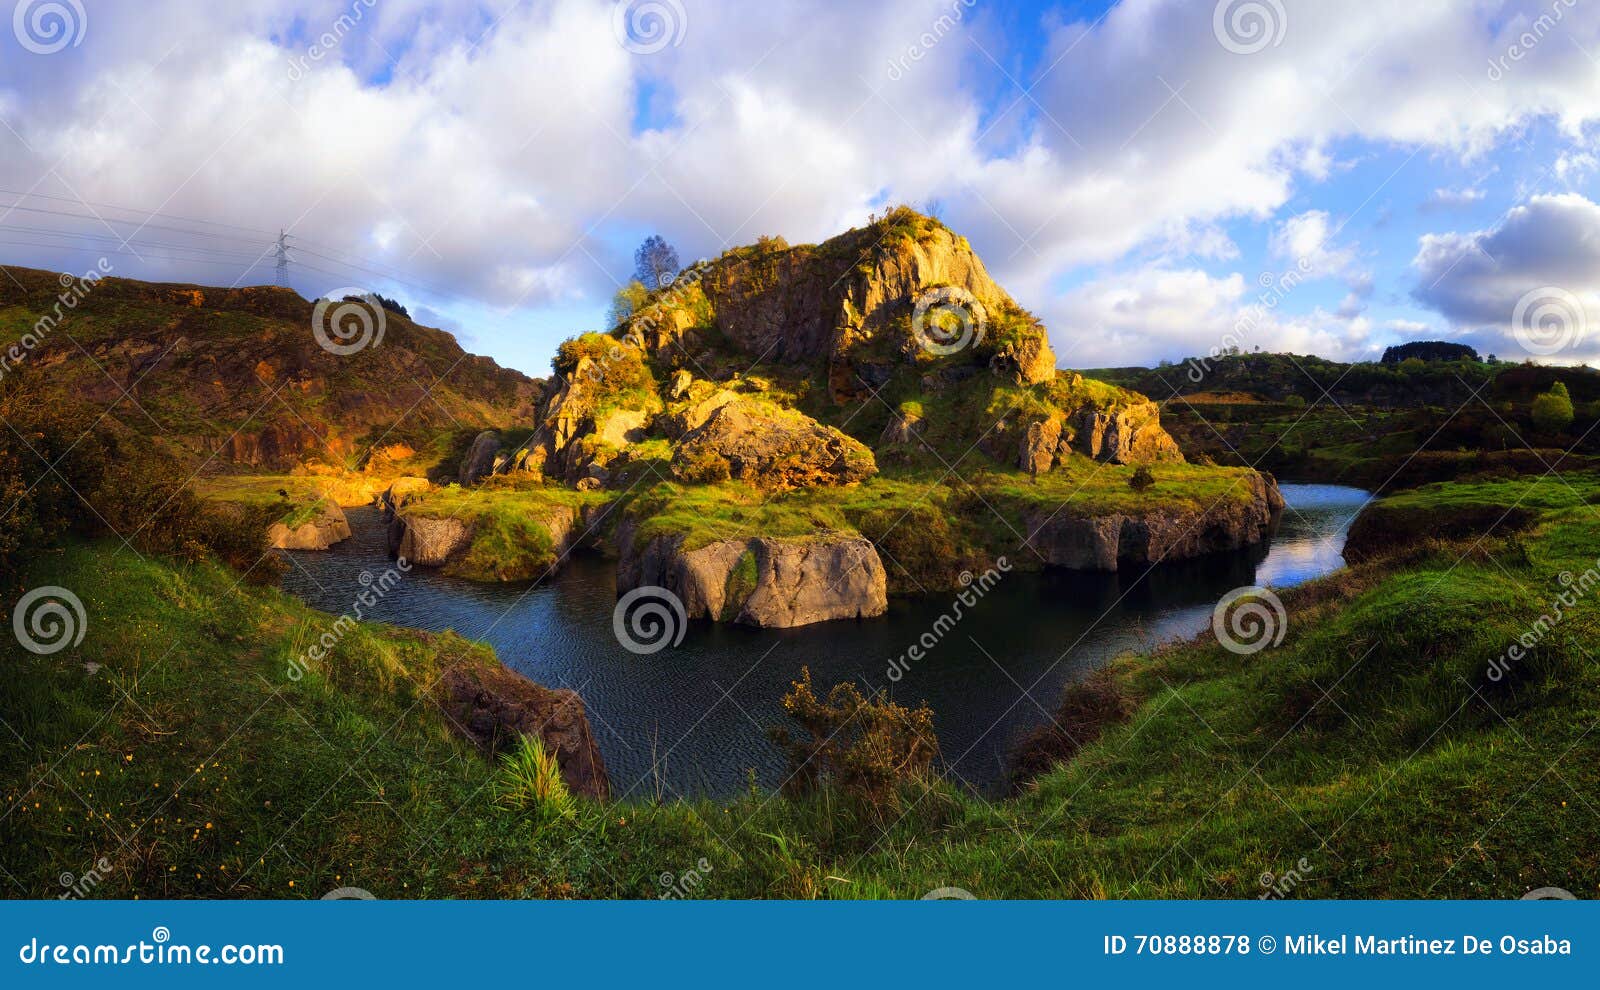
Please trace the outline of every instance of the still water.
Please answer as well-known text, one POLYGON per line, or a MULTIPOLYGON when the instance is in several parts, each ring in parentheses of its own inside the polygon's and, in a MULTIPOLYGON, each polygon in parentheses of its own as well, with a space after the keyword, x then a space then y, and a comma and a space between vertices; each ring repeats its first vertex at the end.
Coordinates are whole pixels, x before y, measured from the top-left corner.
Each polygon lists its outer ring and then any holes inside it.
MULTIPOLYGON (((1158 567, 1148 573, 1010 572, 919 660, 905 665, 897 682, 888 677, 889 668, 951 608, 952 594, 891 599, 887 616, 768 631, 695 621, 679 646, 641 657, 622 648, 611 631, 616 589, 614 563, 592 554, 577 554, 555 578, 536 584, 479 584, 415 568, 367 618, 486 640, 508 666, 547 686, 572 688, 581 694, 609 770, 614 796, 725 796, 746 787, 752 773, 767 788, 782 780, 783 756, 765 737, 765 728, 785 721, 778 701, 805 665, 820 688, 845 679, 888 690, 901 703, 930 703, 948 771, 978 789, 1003 779, 1005 754, 1023 734, 1047 720, 1064 687, 1124 651, 1193 635, 1207 627, 1216 599, 1240 585, 1290 586, 1338 569, 1347 529, 1368 494, 1339 486, 1284 484, 1287 509, 1269 547, 1158 567)), ((344 613, 361 590, 360 577, 389 568, 383 522, 371 508, 348 511, 354 536, 326 552, 294 552, 284 587, 326 612, 344 613)))

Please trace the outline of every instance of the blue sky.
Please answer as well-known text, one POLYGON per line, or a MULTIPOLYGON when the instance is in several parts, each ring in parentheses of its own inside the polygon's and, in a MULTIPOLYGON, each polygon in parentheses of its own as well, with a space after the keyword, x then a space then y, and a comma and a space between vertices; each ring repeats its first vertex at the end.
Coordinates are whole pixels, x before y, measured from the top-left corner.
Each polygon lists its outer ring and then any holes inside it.
POLYGON ((289 227, 297 240, 294 286, 308 296, 354 286, 396 296, 476 350, 538 375, 561 338, 597 326, 640 238, 659 231, 689 260, 769 234, 813 242, 861 222, 885 202, 940 203, 945 221, 968 235, 1000 282, 1047 322, 1063 365, 1089 367, 1180 359, 1231 343, 1359 359, 1406 338, 1458 338, 1505 357, 1576 363, 1600 357, 1600 217, 1595 129, 1600 120, 1600 13, 1575 0, 1324 4, 1299 0, 1125 0, 1117 4, 924 0, 759 4, 681 0, 541 0, 429 3, 412 0, 152 0, 139 6, 86 1, 60 34, 0 34, 0 262, 76 270, 107 254, 119 275, 223 284, 271 281, 270 233, 289 227), (1261 284, 1294 269, 1304 280, 1264 307, 1261 284))

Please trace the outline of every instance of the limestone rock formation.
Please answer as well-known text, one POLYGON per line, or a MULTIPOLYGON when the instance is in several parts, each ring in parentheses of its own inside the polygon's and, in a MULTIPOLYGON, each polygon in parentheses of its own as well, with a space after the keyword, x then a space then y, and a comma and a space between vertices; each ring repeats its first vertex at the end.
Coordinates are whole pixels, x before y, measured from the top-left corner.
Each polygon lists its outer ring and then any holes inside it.
POLYGON ((1155 508, 1144 514, 1111 514, 1087 517, 1074 516, 1066 512, 1037 513, 1024 520, 1027 544, 1048 564, 1072 569, 1114 571, 1122 564, 1142 566, 1250 546, 1266 538, 1285 504, 1273 478, 1255 471, 1245 476, 1243 498, 1227 497, 1199 509, 1155 508))
POLYGON ((1076 418, 1076 448, 1083 454, 1100 460, 1123 464, 1159 462, 1182 462, 1184 458, 1176 443, 1160 425, 1158 404, 1148 401, 1110 410, 1087 408, 1081 411, 1076 418))
POLYGON ((456 554, 470 545, 472 533, 468 524, 457 518, 434 518, 420 515, 400 513, 391 522, 387 537, 391 553, 412 563, 427 566, 443 566, 456 554))
POLYGON ((878 616, 887 609, 886 572, 872 542, 850 534, 821 534, 810 539, 788 540, 760 537, 719 541, 691 550, 683 550, 681 537, 659 537, 635 548, 630 527, 624 527, 618 576, 619 594, 647 584, 665 588, 679 597, 689 618, 708 618, 762 627, 795 627, 828 620, 878 616))
POLYGON ((459 483, 464 486, 475 484, 480 480, 494 472, 497 457, 500 453, 502 444, 498 434, 493 431, 483 431, 476 436, 467 454, 463 459, 458 472, 459 483))
POLYGON ((347 519, 341 508, 331 500, 323 499, 314 518, 293 528, 280 521, 269 526, 267 537, 268 545, 276 549, 303 550, 325 550, 352 535, 347 519))
POLYGON ((711 471, 763 488, 778 490, 859 482, 877 472, 872 452, 860 442, 799 412, 743 398, 719 406, 701 425, 687 433, 677 444, 673 459, 673 472, 685 480, 713 480, 704 472, 711 471))

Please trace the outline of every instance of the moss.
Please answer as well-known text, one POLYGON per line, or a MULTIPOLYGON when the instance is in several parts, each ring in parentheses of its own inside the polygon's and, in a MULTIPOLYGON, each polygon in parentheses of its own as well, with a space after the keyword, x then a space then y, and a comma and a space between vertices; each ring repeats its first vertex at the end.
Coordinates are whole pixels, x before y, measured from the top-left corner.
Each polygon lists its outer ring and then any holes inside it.
POLYGON ((724 604, 721 617, 722 621, 731 621, 736 618, 745 603, 756 588, 758 579, 758 567, 755 551, 748 549, 743 552, 726 579, 724 593, 724 604))

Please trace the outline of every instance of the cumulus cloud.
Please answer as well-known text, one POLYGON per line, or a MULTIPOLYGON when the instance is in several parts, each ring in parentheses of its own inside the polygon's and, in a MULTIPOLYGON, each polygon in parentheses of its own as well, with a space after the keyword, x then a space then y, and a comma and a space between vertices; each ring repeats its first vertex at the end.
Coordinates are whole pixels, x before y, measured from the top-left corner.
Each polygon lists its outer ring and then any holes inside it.
MULTIPOLYGON (((398 274, 438 312, 510 307, 599 314, 638 237, 659 230, 693 258, 767 234, 814 241, 858 222, 888 202, 943 200, 946 220, 968 235, 1013 295, 1046 315, 1079 305, 1058 287, 1084 266, 1107 294, 1121 272, 1132 272, 1128 292, 1163 306, 1149 271, 1193 272, 1197 260, 1229 263, 1240 256, 1229 222, 1271 223, 1297 195, 1346 167, 1339 143, 1352 140, 1476 157, 1537 117, 1576 137, 1600 114, 1600 70, 1582 52, 1600 48, 1600 21, 1574 17, 1491 81, 1484 70, 1534 23, 1549 0, 1414 0, 1365 17, 1317 0, 1283 0, 1284 20, 1253 55, 1233 51, 1214 34, 1213 3, 1125 0, 1094 21, 1043 20, 1044 51, 1019 59, 995 16, 957 0, 890 0, 872 5, 774 0, 759 9, 729 0, 690 3, 660 51, 643 55, 618 44, 610 1, 534 0, 509 5, 413 0, 153 0, 94 6, 84 46, 51 58, 0 58, 0 183, 9 188, 141 206, 301 236, 304 291, 342 271, 329 245, 365 260, 374 281, 398 274)), ((1350 281, 1346 324, 1372 292, 1349 246, 1327 246, 1321 261, 1350 281)), ((233 275, 146 251, 137 275, 226 281, 233 275)), ((1295 331, 1339 346, 1347 330, 1308 325, 1295 331)), ((1577 151, 1559 169, 1572 178, 1589 166, 1577 151)), ((1300 224, 1329 223, 1326 211, 1300 209, 1300 224)))
POLYGON ((1316 354, 1338 358, 1364 357, 1373 349, 1368 341, 1372 327, 1365 319, 1345 319, 1314 307, 1308 314, 1292 315, 1288 308, 1299 286, 1294 278, 1247 279, 1237 272, 1218 277, 1201 270, 1154 265, 1108 275, 1075 288, 1047 311, 1053 344, 1062 365, 1083 368, 1155 363, 1163 359, 1214 355, 1229 348, 1316 354))
POLYGON ((1493 229, 1466 233, 1429 234, 1422 237, 1413 264, 1419 278, 1413 296, 1460 327, 1477 330, 1483 343, 1507 357, 1515 354, 1569 360, 1589 359, 1600 351, 1595 331, 1600 331, 1600 206, 1578 194, 1541 195, 1509 211, 1493 229))

